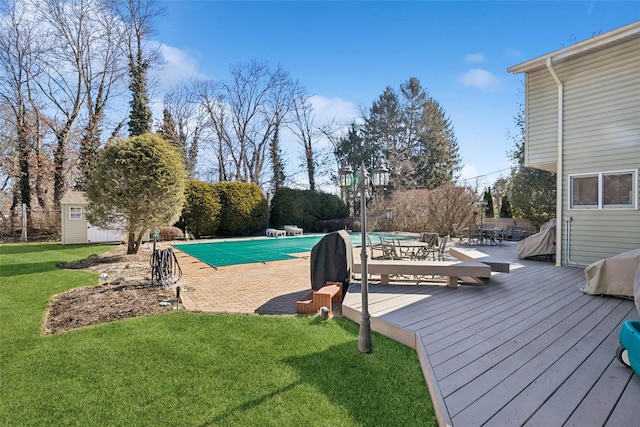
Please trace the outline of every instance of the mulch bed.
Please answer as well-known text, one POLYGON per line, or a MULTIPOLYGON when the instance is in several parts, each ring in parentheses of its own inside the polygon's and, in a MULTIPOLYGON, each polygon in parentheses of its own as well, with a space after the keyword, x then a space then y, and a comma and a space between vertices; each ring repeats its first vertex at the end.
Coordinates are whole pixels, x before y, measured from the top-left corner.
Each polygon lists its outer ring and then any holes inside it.
POLYGON ((77 328, 109 322, 122 319, 170 311, 175 307, 175 294, 173 289, 166 289, 162 286, 151 285, 151 267, 149 261, 150 253, 142 253, 135 255, 126 255, 126 249, 122 245, 103 255, 92 255, 83 260, 59 265, 60 268, 81 269, 106 274, 110 279, 109 283, 92 287, 71 289, 53 297, 46 314, 43 328, 45 334, 53 334, 77 328), (170 306, 165 304, 171 302, 170 306))

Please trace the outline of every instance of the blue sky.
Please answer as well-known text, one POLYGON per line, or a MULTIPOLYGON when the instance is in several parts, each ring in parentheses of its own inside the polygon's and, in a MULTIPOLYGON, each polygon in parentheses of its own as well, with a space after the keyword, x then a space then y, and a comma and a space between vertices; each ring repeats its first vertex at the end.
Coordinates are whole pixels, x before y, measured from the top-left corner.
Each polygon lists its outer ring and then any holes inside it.
MULTIPOLYGON (((281 65, 312 94, 317 122, 345 121, 358 115, 361 108, 369 108, 388 85, 396 88, 411 77, 416 77, 431 96, 441 104, 452 122, 459 145, 463 165, 462 178, 484 177, 467 182, 488 186, 511 166, 507 154, 514 146, 506 134, 516 132, 513 118, 517 113, 523 86, 523 76, 506 73, 509 67, 640 19, 640 1, 361 1, 351 2, 329 1, 172 1, 159 2, 167 11, 158 21, 156 39, 162 44, 167 62, 159 76, 165 84, 184 78, 229 79, 229 66, 258 59, 281 65)), ((293 158, 298 156, 298 145, 285 145, 285 153, 293 158)))

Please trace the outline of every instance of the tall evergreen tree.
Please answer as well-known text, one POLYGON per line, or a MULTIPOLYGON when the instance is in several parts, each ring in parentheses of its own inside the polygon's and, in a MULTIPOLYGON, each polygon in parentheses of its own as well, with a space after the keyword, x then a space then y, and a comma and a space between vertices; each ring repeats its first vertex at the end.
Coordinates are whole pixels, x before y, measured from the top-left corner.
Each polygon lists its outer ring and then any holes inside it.
POLYGON ((512 218, 513 214, 512 213, 511 206, 508 198, 505 194, 502 198, 499 216, 501 218, 512 218))
POLYGON ((486 203, 486 207, 484 209, 484 214, 486 218, 494 218, 494 209, 493 198, 491 194, 491 189, 487 188, 484 193, 483 199, 486 203))
POLYGON ((431 189, 454 181, 461 168, 458 144, 453 129, 451 121, 447 118, 443 108, 436 100, 430 99, 423 109, 421 121, 422 125, 419 141, 420 145, 413 157, 414 171, 414 180, 418 186, 431 189))
POLYGON ((417 79, 413 77, 400 85, 400 95, 390 87, 386 88, 382 95, 375 101, 365 118, 362 136, 369 145, 378 147, 379 152, 384 155, 391 173, 390 189, 395 190, 414 188, 434 188, 443 184, 452 182, 461 168, 457 142, 451 122, 438 102, 430 97, 417 79))
POLYGON ((176 123, 169 109, 165 108, 163 111, 163 121, 157 133, 170 143, 180 157, 185 161, 185 145, 182 140, 176 123))
POLYGON ((404 121, 397 94, 391 87, 387 87, 368 111, 368 117, 364 117, 364 125, 362 128, 361 136, 372 149, 373 160, 377 161, 376 157, 384 157, 391 174, 394 178, 391 183, 391 188, 398 188, 399 182, 395 177, 401 176, 402 163, 402 159, 405 158, 402 134, 402 129, 404 121))
POLYGON ((286 177, 285 172, 285 165, 280 147, 279 132, 279 127, 276 126, 273 133, 272 141, 269 148, 271 160, 273 177, 271 186, 274 191, 283 186, 286 177))
POLYGON ((149 106, 148 85, 148 72, 151 66, 160 61, 161 55, 158 47, 152 47, 148 42, 154 31, 152 19, 162 13, 155 0, 115 0, 111 3, 115 13, 120 17, 125 24, 124 28, 125 34, 125 50, 128 64, 129 82, 129 89, 131 93, 130 108, 128 127, 130 136, 137 136, 151 132, 152 126, 152 114, 149 106))
POLYGON ((347 135, 339 140, 334 152, 336 158, 340 164, 346 163, 356 169, 364 162, 365 166, 371 170, 374 166, 380 153, 379 146, 364 138, 361 126, 354 122, 350 124, 347 135))
POLYGON ((128 126, 130 136, 136 136, 151 132, 152 114, 149 105, 149 101, 147 89, 147 72, 149 64, 142 56, 142 50, 139 49, 138 54, 134 56, 130 55, 129 59, 130 63, 130 70, 129 72, 131 81, 129 86, 132 96, 130 103, 130 112, 128 126))

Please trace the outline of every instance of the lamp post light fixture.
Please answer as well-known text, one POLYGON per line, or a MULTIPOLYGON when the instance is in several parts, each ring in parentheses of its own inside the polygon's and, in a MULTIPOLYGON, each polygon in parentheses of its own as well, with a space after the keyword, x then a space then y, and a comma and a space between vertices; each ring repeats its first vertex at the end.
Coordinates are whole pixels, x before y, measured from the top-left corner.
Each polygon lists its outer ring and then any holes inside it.
MULTIPOLYGON (((344 162, 339 172, 339 183, 342 189, 347 191, 352 190, 358 190, 360 194, 361 236, 361 284, 362 306, 359 333, 358 348, 360 353, 367 354, 373 352, 371 334, 370 317, 368 309, 368 275, 367 252, 366 195, 369 185, 369 174, 365 167, 364 160, 361 164, 359 173, 355 174, 349 165, 344 162)), ((389 181, 389 176, 387 167, 382 162, 381 166, 375 169, 370 183, 377 187, 387 185, 389 181)))
MULTIPOLYGON (((349 202, 349 194, 352 189, 353 191, 354 181, 354 172, 350 165, 345 161, 342 166, 338 172, 338 181, 342 191, 344 194, 344 200, 348 207, 350 216, 351 216, 351 208, 349 202)), ((354 208, 354 215, 355 213, 355 206, 354 208)))
POLYGON ((388 185, 389 181, 389 170, 386 165, 386 164, 383 158, 377 167, 373 170, 371 180, 372 178, 372 183, 374 187, 383 188, 383 189, 388 185))

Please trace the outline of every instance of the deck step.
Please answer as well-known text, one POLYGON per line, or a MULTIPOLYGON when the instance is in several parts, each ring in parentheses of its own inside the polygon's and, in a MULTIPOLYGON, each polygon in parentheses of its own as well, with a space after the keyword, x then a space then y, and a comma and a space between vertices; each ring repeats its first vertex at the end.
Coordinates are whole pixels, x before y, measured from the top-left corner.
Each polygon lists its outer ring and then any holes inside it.
MULTIPOLYGON (((368 270, 368 274, 374 274, 381 275, 381 284, 389 284, 389 275, 437 275, 449 277, 447 281, 449 286, 453 287, 457 286, 458 277, 470 277, 488 279, 491 277, 491 267, 486 264, 478 262, 444 261, 426 261, 404 260, 372 260, 367 263, 368 270)), ((361 264, 354 264, 354 273, 362 273, 361 268, 361 264)))
POLYGON ((296 312, 300 314, 313 314, 318 312, 321 307, 327 307, 331 315, 333 312, 333 302, 341 303, 343 295, 342 290, 342 282, 326 282, 326 285, 316 291, 313 291, 311 300, 296 301, 296 312))
POLYGON ((509 262, 500 260, 478 250, 474 249, 455 247, 451 247, 449 250, 449 254, 453 257, 465 262, 480 262, 490 266, 493 272, 509 273, 510 269, 510 265, 509 262))
POLYGON ((296 301, 296 313, 303 314, 311 314, 315 313, 314 307, 313 304, 313 300, 304 300, 300 301, 296 301))

